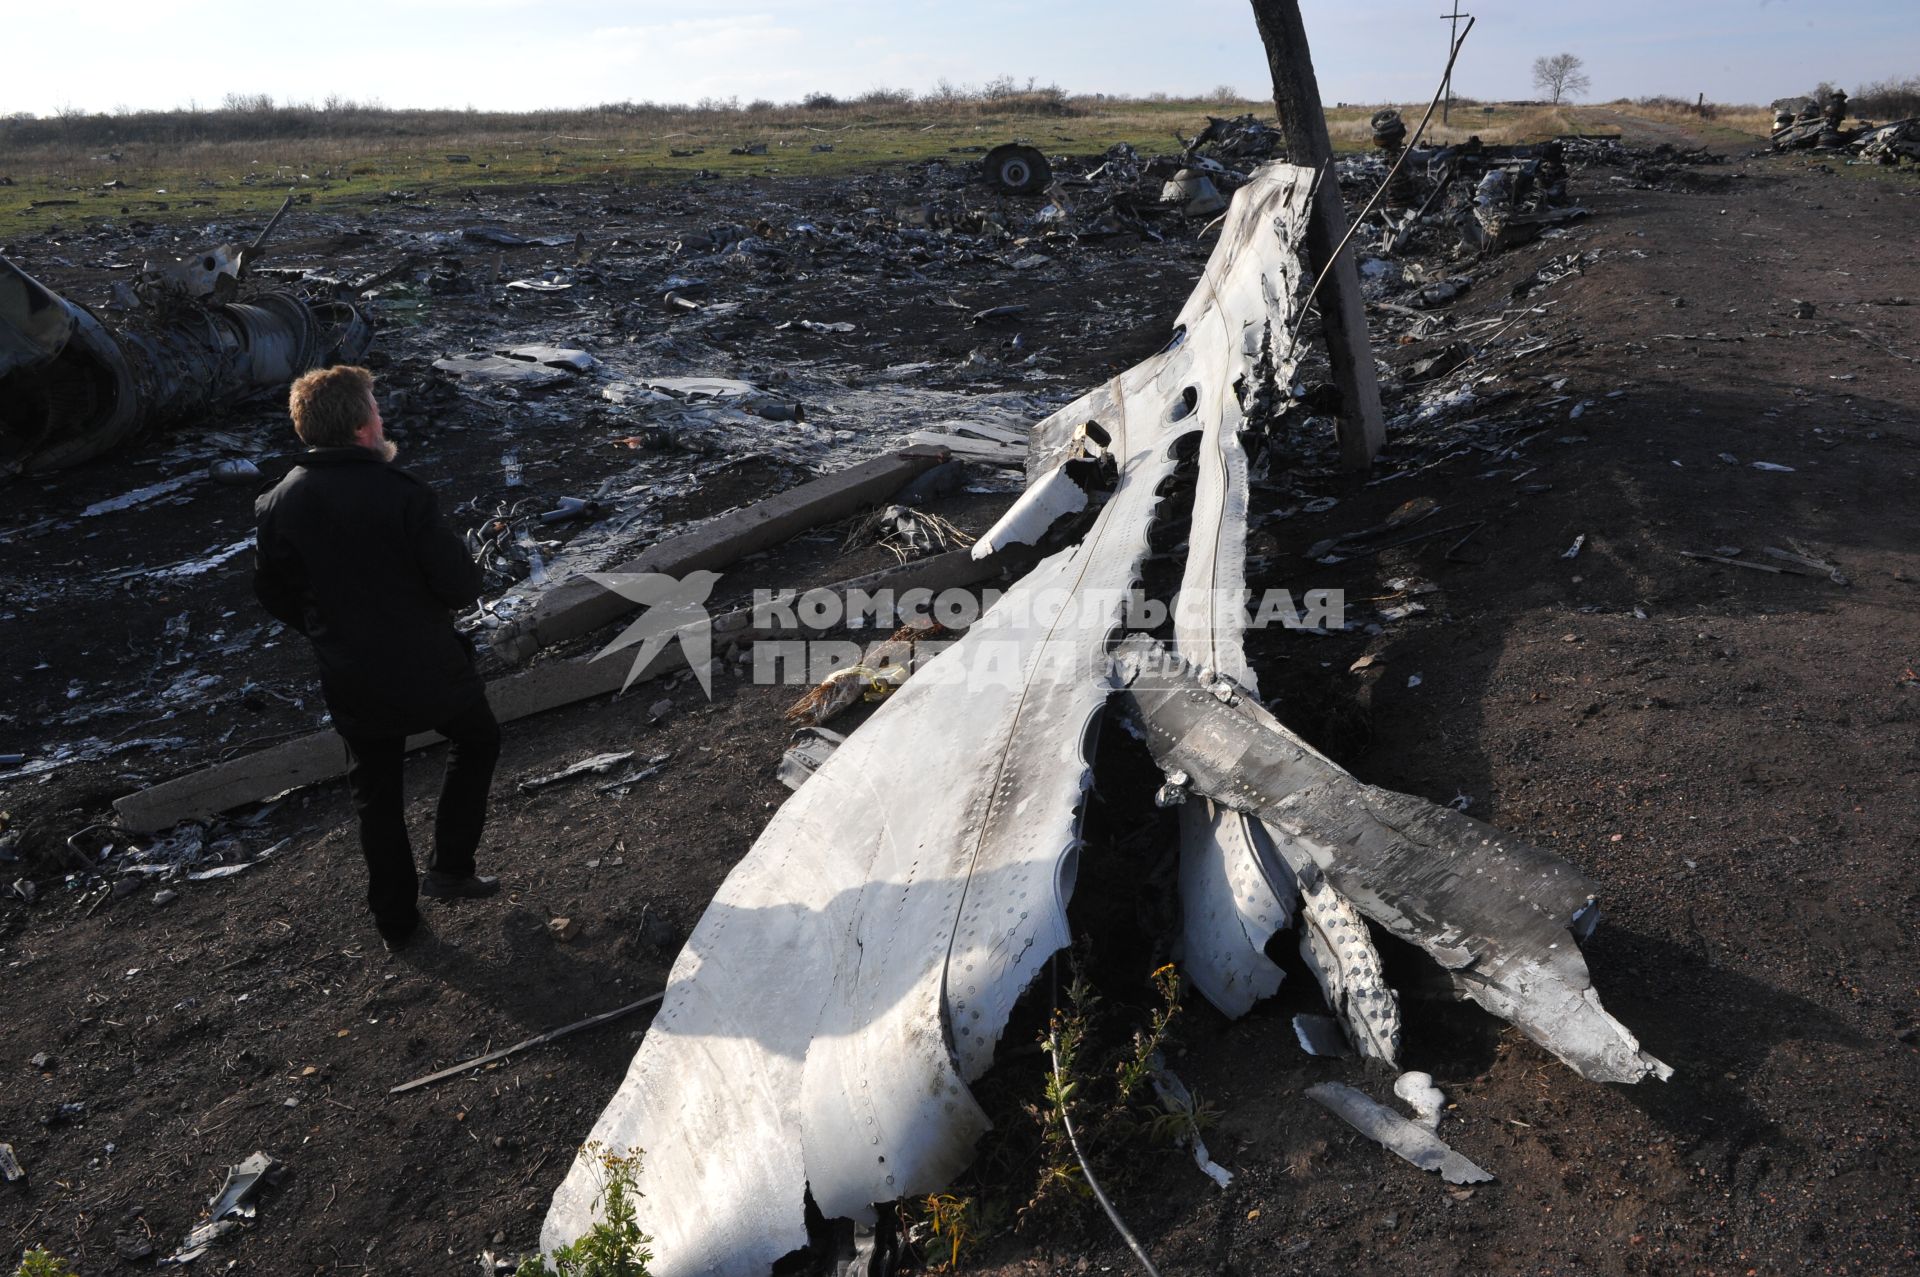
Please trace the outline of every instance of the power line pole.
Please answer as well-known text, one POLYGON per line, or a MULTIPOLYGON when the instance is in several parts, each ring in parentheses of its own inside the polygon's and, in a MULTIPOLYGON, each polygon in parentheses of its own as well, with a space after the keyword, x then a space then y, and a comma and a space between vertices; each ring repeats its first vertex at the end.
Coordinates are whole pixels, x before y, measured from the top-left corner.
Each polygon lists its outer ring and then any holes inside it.
MULTIPOLYGON (((1458 24, 1464 18, 1469 18, 1473 15, 1461 13, 1459 7, 1460 0, 1453 0, 1452 13, 1439 15, 1442 20, 1448 20, 1450 24, 1449 49, 1453 50, 1458 44, 1458 24)), ((1451 66, 1449 66, 1444 84, 1443 124, 1449 123, 1452 97, 1451 82, 1451 66)))
POLYGON ((1331 171, 1333 152, 1298 0, 1250 0, 1255 20, 1268 56, 1276 108, 1285 138, 1288 159, 1292 164, 1321 171, 1305 238, 1308 270, 1321 279, 1319 300, 1323 338, 1343 410, 1338 436, 1343 463, 1350 470, 1365 471, 1384 443, 1385 425, 1354 250, 1344 247, 1348 225, 1337 178, 1331 171))

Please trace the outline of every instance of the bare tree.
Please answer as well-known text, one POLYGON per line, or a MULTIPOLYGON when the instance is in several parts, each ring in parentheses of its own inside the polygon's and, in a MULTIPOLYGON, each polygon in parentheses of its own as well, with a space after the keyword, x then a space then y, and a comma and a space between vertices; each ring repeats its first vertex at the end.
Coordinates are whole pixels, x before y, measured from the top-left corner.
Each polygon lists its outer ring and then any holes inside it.
POLYGON ((1552 103, 1559 106, 1565 98, 1586 94, 1590 87, 1590 80, 1583 70, 1583 61, 1578 56, 1564 52, 1557 55, 1536 58, 1533 68, 1533 82, 1536 90, 1549 95, 1552 103))

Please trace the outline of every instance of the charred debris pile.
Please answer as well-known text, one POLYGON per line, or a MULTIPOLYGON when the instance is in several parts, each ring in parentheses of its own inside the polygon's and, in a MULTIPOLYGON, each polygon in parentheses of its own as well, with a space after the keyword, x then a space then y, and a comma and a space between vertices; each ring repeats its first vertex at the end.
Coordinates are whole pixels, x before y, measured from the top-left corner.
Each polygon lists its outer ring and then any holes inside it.
MULTIPOLYGON (((1340 180, 1353 207, 1376 326, 1398 347, 1445 338, 1440 350, 1399 369, 1385 477, 1407 476, 1464 454, 1521 468, 1536 413, 1487 411, 1517 393, 1502 371, 1555 346, 1543 293, 1594 262, 1574 241, 1576 174, 1611 169, 1626 183, 1662 181, 1687 157, 1634 155, 1602 139, 1404 152, 1405 126, 1383 112, 1377 153, 1341 161, 1332 175, 1275 163, 1279 137, 1252 117, 1214 121, 1173 156, 1145 160, 1127 146, 1081 161, 1018 147, 848 183, 807 212, 736 190, 725 221, 706 182, 675 191, 672 231, 547 230, 563 203, 536 194, 512 225, 395 204, 401 229, 330 228, 351 249, 271 278, 307 299, 277 309, 243 288, 245 250, 209 256, 202 280, 96 326, 117 351, 153 327, 228 354, 228 381, 199 380, 202 412, 273 387, 255 329, 225 342, 221 315, 252 305, 300 330, 302 359, 358 355, 369 315, 381 328, 373 351, 402 407, 487 433, 480 477, 457 505, 496 589, 466 624, 505 660, 543 659, 489 684, 502 719, 577 702, 680 669, 686 644, 642 669, 576 659, 649 600, 587 588, 594 572, 693 578, 850 515, 890 540, 899 569, 831 589, 1008 583, 1008 595, 936 657, 950 671, 997 649, 1023 671, 1066 656, 1065 678, 984 685, 922 677, 914 638, 857 730, 798 741, 784 803, 696 928, 631 1073, 595 1128, 607 1147, 641 1146, 660 1253, 680 1272, 730 1248, 771 1262, 808 1243, 808 1211, 870 1225, 876 1204, 938 1189, 966 1167, 988 1120, 968 1089, 989 1069, 1015 1004, 1069 935, 1065 908, 1077 875, 1108 873, 1080 841, 1099 721, 1138 740, 1160 775, 1142 793, 1178 815, 1185 974, 1230 1017, 1279 987, 1266 944, 1290 926, 1330 1013, 1297 1026, 1305 1050, 1398 1063, 1401 1016, 1369 928, 1399 936, 1437 963, 1455 996, 1480 1002, 1588 1079, 1634 1083, 1669 1071, 1598 1003, 1576 944, 1597 924, 1596 886, 1572 866, 1452 810, 1362 784, 1266 713, 1243 641, 1249 522, 1326 512, 1336 466, 1323 378, 1297 373, 1311 284, 1298 257, 1315 181, 1340 180), (1092 371, 1083 351, 1024 342, 1025 298, 1105 242, 1189 244, 1219 223, 1219 238, 1165 348, 1068 401, 1054 383, 1092 371), (1152 570, 1234 604, 1126 641, 1117 665, 1095 676, 1118 636, 1113 599, 1152 570), (747 452, 820 477, 717 517, 682 518, 662 507, 737 468, 747 452), (979 340, 902 363, 876 315, 888 303, 961 311, 979 340), (970 548, 913 512, 944 484, 1006 493, 1012 505, 970 548), (1540 240, 1552 242, 1495 317, 1457 324, 1447 308, 1479 283, 1492 256, 1540 240), (517 438, 548 426, 567 465, 531 477, 517 438), (883 803, 868 801, 872 778, 901 756, 918 760, 883 803), (714 1147, 763 1150, 755 1165, 714 1158, 714 1147), (1071 631, 1046 612, 1064 599, 1082 611, 1071 631), (900 838, 893 811, 916 812, 916 837, 900 838), (884 1115, 884 1157, 862 1137, 884 1115), (996 290, 992 305, 957 300, 967 288, 996 290), (1431 874, 1456 858, 1477 876, 1431 874), (1270 432, 1249 459, 1242 434, 1270 432), (885 961, 851 961, 848 941, 885 961)), ((92 910, 151 886, 163 897, 276 858, 271 797, 338 771, 338 748, 300 697, 265 689, 287 705, 280 744, 123 797, 117 819, 66 838, 66 896, 92 910)), ((168 624, 169 667, 69 695, 69 729, 172 695, 201 709, 263 689, 190 647, 210 626, 189 611, 168 624)), ((90 315, 15 270, 7 336, 10 376, 45 380, 90 315)), ((237 460, 271 478, 266 408, 217 460, 186 445, 171 474, 97 513, 161 508, 237 460)), ((183 732, 122 721, 11 763, 22 778, 149 744, 178 750, 183 732)), ((1355 1095, 1320 1098, 1411 1160, 1467 1181, 1486 1173, 1355 1095)), ((562 1183, 543 1230, 550 1246, 590 1226, 594 1167, 586 1157, 562 1183)), ((713 653, 729 662, 769 634, 738 610, 712 618, 713 653)), ((640 759, 611 753, 539 779, 543 785, 628 767, 639 784, 640 759)), ((180 583, 178 563, 101 586, 129 595, 180 583)), ((76 513, 0 531, 28 540, 74 527, 76 513)), ((150 412, 100 442, 93 455, 175 414, 150 412)), ((49 423, 94 419, 46 413, 28 457, 62 442, 49 423)), ((587 196, 603 223, 637 218, 617 197, 587 196)), ((1370 550, 1338 536, 1314 548, 1320 563, 1370 550)), ((195 562, 198 576, 242 554, 243 540, 195 562)), ((1125 311, 1077 344, 1142 324, 1125 311)), ((1388 529, 1401 538, 1433 502, 1388 529)))
POLYGON ((1866 162, 1884 166, 1898 166, 1903 161, 1920 162, 1920 116, 1877 124, 1862 120, 1848 121, 1848 94, 1836 89, 1823 102, 1809 98, 1796 109, 1785 103, 1776 108, 1769 145, 1775 152, 1808 151, 1845 154, 1854 158, 1849 162, 1866 162))
MULTIPOLYGON (((840 181, 775 186, 699 179, 656 195, 647 210, 618 190, 471 195, 434 208, 397 194, 370 211, 300 210, 280 265, 259 266, 266 231, 164 268, 127 266, 128 241, 167 242, 149 223, 66 234, 62 252, 99 251, 113 302, 89 311, 7 264, 8 443, 16 471, 65 466, 181 420, 200 427, 148 446, 142 462, 159 468, 119 494, 80 503, 61 495, 91 470, 15 478, 38 502, 18 509, 0 539, 21 548, 138 524, 129 565, 101 575, 22 571, 12 605, 21 612, 150 601, 166 625, 111 674, 76 679, 45 669, 40 733, 0 762, 0 782, 155 749, 181 764, 215 743, 233 748, 232 710, 249 705, 254 739, 297 738, 324 725, 292 664, 254 669, 268 627, 196 613, 200 584, 240 575, 247 539, 182 516, 219 484, 248 490, 275 479, 295 458, 275 391, 305 365, 361 357, 379 368, 388 420, 413 462, 457 469, 448 507, 490 575, 490 594, 464 624, 484 645, 525 632, 561 588, 697 528, 719 508, 750 501, 742 457, 775 484, 932 445, 955 462, 938 491, 1010 492, 1029 424, 1065 402, 1062 387, 1100 366, 1100 347, 1148 325, 1148 310, 1107 295, 1090 307, 1072 291, 1116 251, 1196 255, 1232 196, 1283 148, 1274 129, 1246 116, 1214 120, 1172 154, 1148 159, 1121 145, 1093 157, 1049 156, 1022 143, 840 181), (1072 340, 1032 339, 1042 309, 1081 308, 1072 340), (962 335, 938 343, 882 325, 890 307, 962 335)), ((1582 182, 1659 183, 1702 157, 1626 150, 1616 140, 1568 138, 1534 147, 1455 146, 1402 152, 1405 124, 1383 112, 1375 151, 1336 165, 1350 207, 1365 207, 1402 160, 1355 234, 1395 419, 1381 469, 1396 474, 1476 451, 1514 457, 1534 429, 1507 372, 1564 343, 1543 293, 1594 262, 1572 242, 1582 182), (1552 245, 1497 317, 1462 324, 1450 312, 1499 253, 1535 238, 1552 245)), ((1301 340, 1301 372, 1249 413, 1279 447, 1255 447, 1256 483, 1277 514, 1321 509, 1338 471, 1324 366, 1301 340)))
MULTIPOLYGON (((1480 460, 1524 472, 1527 442, 1543 428, 1539 408, 1567 407, 1577 419, 1589 406, 1555 394, 1542 401, 1529 390, 1546 357, 1579 341, 1562 305, 1565 287, 1601 261, 1581 225, 1592 214, 1581 197, 1608 190, 1688 189, 1703 180, 1698 171, 1725 163, 1724 157, 1698 149, 1632 147, 1610 135, 1569 135, 1532 145, 1486 145, 1476 138, 1448 146, 1407 147, 1408 125, 1390 108, 1372 117, 1373 149, 1336 162, 1344 202, 1357 212, 1353 236, 1389 424, 1386 447, 1375 462, 1376 481, 1418 473, 1451 459, 1480 460), (1461 301, 1479 298, 1469 318, 1461 301)), ((1326 386, 1325 366, 1311 346, 1303 348, 1291 403, 1270 432, 1274 471, 1285 465, 1293 477, 1274 497, 1282 509, 1313 510, 1322 493, 1308 475, 1329 476, 1337 469, 1332 417, 1339 405, 1326 386)), ((1471 537, 1471 525, 1452 530, 1471 537)))
POLYGON ((293 204, 292 196, 252 243, 220 245, 183 260, 146 265, 130 281, 118 281, 98 314, 55 293, 5 257, 0 257, 0 476, 50 471, 90 460, 160 427, 193 421, 284 386, 303 371, 364 355, 373 331, 337 286, 252 289, 240 299, 242 280, 264 251, 267 238, 293 204))
MULTIPOLYGON (((304 228, 336 232, 333 250, 317 265, 260 269, 264 242, 287 208, 256 238, 138 269, 119 260, 152 224, 78 232, 61 239, 66 254, 97 246, 102 259, 77 270, 119 272, 101 305, 78 306, 7 261, 0 293, 0 375, 6 378, 0 429, 0 470, 44 472, 93 458, 164 426, 208 419, 273 390, 307 367, 362 356, 379 326, 373 360, 429 384, 405 397, 444 407, 448 382, 516 395, 583 380, 618 380, 645 367, 666 375, 728 358, 754 328, 846 338, 839 346, 872 345, 858 316, 780 312, 798 282, 838 276, 865 286, 917 288, 932 305, 962 309, 983 338, 947 369, 914 363, 899 380, 959 387, 999 381, 1043 381, 1057 353, 1033 351, 1019 330, 1030 293, 1061 259, 1100 244, 1181 241, 1205 231, 1257 165, 1281 156, 1281 134, 1249 114, 1210 122, 1175 153, 1148 158, 1123 143, 1094 158, 1052 155, 1018 142, 880 175, 850 180, 812 211, 775 204, 754 217, 700 219, 699 208, 727 209, 720 179, 703 172, 660 204, 685 216, 666 235, 622 234, 632 208, 617 198, 537 193, 509 216, 456 218, 407 191, 388 196, 408 230, 379 232, 336 214, 303 209, 304 228), (1012 296, 995 305, 969 306, 937 290, 996 281, 1012 296), (524 316, 570 332, 569 340, 487 335, 524 316), (584 349, 641 340, 643 358, 603 367, 584 349), (422 329, 443 328, 438 359, 409 358, 422 329), (594 229, 546 229, 533 221, 563 225, 583 216, 594 229), (494 313, 461 313, 464 302, 494 313)), ((1632 181, 1657 182, 1674 164, 1702 162, 1701 155, 1631 154, 1609 139, 1565 139, 1527 148, 1468 143, 1408 153, 1373 216, 1381 256, 1406 260, 1501 251, 1584 214, 1567 196, 1568 166, 1615 165, 1632 181)), ((1352 202, 1362 202, 1400 154, 1407 130, 1395 111, 1375 117, 1376 155, 1340 163, 1339 179, 1352 202)), ((1405 276, 1414 305, 1434 305, 1460 286, 1461 272, 1425 280, 1418 266, 1405 276)), ((498 198, 469 190, 455 213, 493 212, 498 198)), ((696 450, 713 441, 693 434, 675 441, 696 450)), ((805 417, 803 401, 767 410, 805 417)), ((603 396, 620 408, 636 407, 616 391, 603 396)), ((641 422, 637 439, 664 439, 641 422)))

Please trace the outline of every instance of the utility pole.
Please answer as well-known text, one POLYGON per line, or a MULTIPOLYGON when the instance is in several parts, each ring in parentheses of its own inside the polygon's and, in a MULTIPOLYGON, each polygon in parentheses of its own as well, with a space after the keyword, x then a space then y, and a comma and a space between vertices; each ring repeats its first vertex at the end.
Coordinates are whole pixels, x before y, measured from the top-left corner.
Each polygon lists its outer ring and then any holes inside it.
POLYGON ((1276 106, 1291 164, 1321 171, 1306 234, 1307 266, 1321 282, 1318 302, 1332 374, 1344 406, 1338 438, 1344 466, 1364 472, 1384 442, 1385 430, 1378 383, 1353 250, 1336 251, 1345 239, 1348 223, 1332 164, 1333 153, 1298 0, 1250 0, 1268 57, 1276 106))
MULTIPOLYGON (((1459 12, 1459 0, 1452 0, 1452 13, 1439 15, 1441 19, 1450 21, 1449 49, 1450 53, 1458 44, 1458 25, 1461 20, 1473 16, 1459 12)), ((1451 65, 1449 65, 1444 84, 1443 124, 1450 123, 1450 113, 1452 96, 1451 85, 1451 65)))

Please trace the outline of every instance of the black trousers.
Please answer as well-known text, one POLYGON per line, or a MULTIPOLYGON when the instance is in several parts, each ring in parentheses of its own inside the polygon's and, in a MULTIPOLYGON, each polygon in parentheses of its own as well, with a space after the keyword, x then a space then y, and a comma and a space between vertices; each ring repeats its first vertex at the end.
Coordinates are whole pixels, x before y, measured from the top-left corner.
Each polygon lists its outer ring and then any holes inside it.
MULTIPOLYGON (((360 842, 369 870, 368 903, 382 935, 402 939, 418 924, 416 869, 404 819, 403 768, 405 737, 344 735, 349 759, 347 778, 358 821, 360 842)), ((449 739, 446 767, 436 815, 434 845, 429 870, 458 877, 475 873, 475 853, 484 827, 488 794, 500 747, 500 729, 486 700, 482 697, 434 729, 449 739)))

